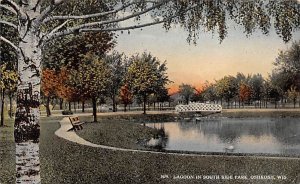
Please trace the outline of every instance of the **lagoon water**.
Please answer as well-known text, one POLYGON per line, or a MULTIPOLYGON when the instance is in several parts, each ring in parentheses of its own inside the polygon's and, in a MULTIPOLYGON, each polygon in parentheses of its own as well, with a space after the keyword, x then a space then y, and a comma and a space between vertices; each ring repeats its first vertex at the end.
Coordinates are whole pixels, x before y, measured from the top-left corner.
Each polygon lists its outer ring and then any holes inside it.
POLYGON ((159 128, 163 126, 168 136, 168 141, 165 150, 181 150, 188 151, 211 152, 222 152, 245 153, 258 153, 271 154, 294 155, 300 156, 300 118, 230 118, 204 119, 196 122, 195 121, 187 122, 169 122, 156 124, 150 123, 146 125, 149 126, 159 128))

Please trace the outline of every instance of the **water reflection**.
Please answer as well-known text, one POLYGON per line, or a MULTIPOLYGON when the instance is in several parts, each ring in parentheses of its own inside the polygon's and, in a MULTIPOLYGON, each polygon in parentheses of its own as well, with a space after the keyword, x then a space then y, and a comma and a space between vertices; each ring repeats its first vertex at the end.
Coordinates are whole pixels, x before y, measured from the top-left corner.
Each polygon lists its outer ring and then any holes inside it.
POLYGON ((159 129, 156 124, 152 124, 152 127, 156 129, 156 133, 149 139, 139 139, 137 142, 139 145, 144 147, 153 149, 162 150, 167 146, 168 140, 168 135, 165 130, 164 125, 164 123, 161 123, 159 129))
MULTIPOLYGON (((236 119, 228 118, 218 118, 220 119, 207 120, 196 122, 174 122, 164 123, 163 126, 168 136, 168 141, 165 149, 170 150, 203 151, 201 152, 223 152, 246 153, 265 153, 295 155, 300 155, 300 118, 283 118, 279 119, 265 118, 234 118, 236 119)), ((157 124, 146 124, 151 127, 158 126, 157 124)))

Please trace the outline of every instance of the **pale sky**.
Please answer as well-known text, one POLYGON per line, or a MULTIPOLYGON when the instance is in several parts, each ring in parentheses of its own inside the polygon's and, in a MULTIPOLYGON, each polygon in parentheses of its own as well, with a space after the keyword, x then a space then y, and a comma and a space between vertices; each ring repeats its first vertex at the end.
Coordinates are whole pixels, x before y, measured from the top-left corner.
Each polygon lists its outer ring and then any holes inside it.
MULTIPOLYGON (((213 35, 210 33, 201 33, 197 46, 186 43, 187 33, 180 28, 174 28, 167 32, 160 25, 136 30, 131 30, 129 35, 126 31, 117 38, 118 43, 115 49, 129 56, 135 53, 141 53, 144 51, 151 52, 152 55, 157 57, 162 61, 167 60, 168 74, 170 79, 177 85, 183 83, 188 83, 194 85, 202 84, 207 80, 211 82, 226 75, 236 75, 237 71, 246 74, 251 74, 260 73, 266 77, 271 71, 273 67, 272 63, 278 55, 278 51, 287 49, 291 45, 292 41, 286 44, 276 34, 274 30, 271 30, 269 35, 263 35, 258 31, 248 38, 243 32, 243 28, 236 26, 230 26, 227 38, 220 44, 218 38, 218 34, 213 35)), ((300 40, 300 32, 294 32, 293 40, 300 40)))

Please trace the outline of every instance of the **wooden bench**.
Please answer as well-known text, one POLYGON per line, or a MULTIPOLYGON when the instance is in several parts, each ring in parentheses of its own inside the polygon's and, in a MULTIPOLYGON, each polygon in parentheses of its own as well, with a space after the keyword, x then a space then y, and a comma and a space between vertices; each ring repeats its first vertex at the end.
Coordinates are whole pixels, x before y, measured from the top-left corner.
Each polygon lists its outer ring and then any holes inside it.
POLYGON ((83 129, 82 124, 83 126, 84 122, 80 122, 80 120, 78 116, 71 116, 73 117, 69 117, 69 119, 73 127, 74 128, 70 129, 75 131, 83 129))

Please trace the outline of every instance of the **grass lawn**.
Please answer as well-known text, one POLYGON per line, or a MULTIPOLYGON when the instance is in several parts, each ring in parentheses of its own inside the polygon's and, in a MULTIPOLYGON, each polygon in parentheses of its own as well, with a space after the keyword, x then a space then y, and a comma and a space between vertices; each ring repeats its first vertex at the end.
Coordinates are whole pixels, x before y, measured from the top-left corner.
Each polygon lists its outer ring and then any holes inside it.
POLYGON ((0 127, 0 183, 13 183, 15 176, 14 178, 15 164, 15 147, 13 133, 13 119, 5 118, 4 122, 5 126, 4 127, 0 127))
MULTIPOLYGON (((156 183, 210 183, 214 184, 219 183, 273 183, 296 184, 300 183, 300 159, 274 158, 252 157, 209 156, 187 156, 129 152, 115 151, 79 145, 65 140, 54 135, 54 133, 59 127, 58 121, 63 117, 51 118, 42 118, 41 125, 40 158, 41 156, 41 171, 42 183, 57 184, 85 184, 110 183, 114 184, 123 183, 147 183, 151 184, 156 183), (287 180, 191 180, 171 179, 175 175, 248 175, 279 175, 279 174, 287 176, 287 180), (162 179, 160 175, 169 175, 169 179, 162 179)), ((12 131, 11 127, 0 128, 1 133, 5 138, 1 137, 1 144, 0 183, 15 183, 14 178, 14 144, 12 138, 12 131)), ((87 124, 84 128, 87 132, 80 132, 81 135, 90 135, 91 140, 95 136, 103 135, 107 130, 105 139, 110 140, 110 135, 119 136, 122 138, 128 133, 130 133, 128 140, 132 140, 132 132, 125 128, 133 128, 128 125, 111 125, 104 123, 87 124), (111 128, 106 130, 103 128, 111 128), (90 130, 93 129, 94 133, 90 130), (97 129, 102 128, 103 130, 97 129)), ((138 129, 131 129, 137 132, 138 129)))
POLYGON ((120 123, 114 120, 109 121, 96 123, 86 123, 83 130, 76 132, 79 136, 91 142, 104 145, 117 147, 121 148, 138 149, 143 149, 143 147, 136 144, 137 139, 150 139, 155 134, 157 134, 157 130, 142 125, 137 123, 122 122, 120 123))

